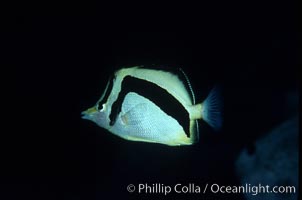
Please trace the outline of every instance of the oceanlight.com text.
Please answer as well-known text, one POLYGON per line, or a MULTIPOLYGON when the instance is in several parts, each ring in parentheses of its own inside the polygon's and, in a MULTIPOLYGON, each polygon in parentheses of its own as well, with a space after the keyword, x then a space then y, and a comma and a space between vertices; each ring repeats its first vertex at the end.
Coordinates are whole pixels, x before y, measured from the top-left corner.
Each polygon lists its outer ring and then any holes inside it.
POLYGON ((127 186, 127 190, 130 194, 135 192, 139 194, 159 194, 168 195, 172 193, 187 194, 201 194, 212 193, 219 194, 217 193, 224 194, 249 194, 253 195, 264 194, 264 193, 269 194, 278 194, 276 193, 285 194, 292 194, 296 193, 296 186, 275 186, 265 185, 260 183, 256 185, 247 184, 238 186, 232 186, 220 185, 216 183, 202 185, 193 183, 184 184, 178 183, 174 185, 170 185, 159 183, 151 183, 153 184, 145 183, 141 183, 137 184, 130 184, 127 186))

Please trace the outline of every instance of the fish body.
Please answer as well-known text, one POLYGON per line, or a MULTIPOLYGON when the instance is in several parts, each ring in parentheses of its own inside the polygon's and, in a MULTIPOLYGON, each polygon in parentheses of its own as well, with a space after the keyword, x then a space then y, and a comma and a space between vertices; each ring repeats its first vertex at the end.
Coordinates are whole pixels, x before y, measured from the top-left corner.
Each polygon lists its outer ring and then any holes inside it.
POLYGON ((157 143, 173 146, 186 145, 190 145, 196 143, 199 139, 198 119, 203 119, 210 124, 213 128, 218 129, 221 127, 220 104, 216 89, 213 89, 203 103, 195 104, 195 97, 188 78, 182 70, 178 68, 178 74, 163 70, 153 69, 137 66, 138 67, 123 68, 115 72, 113 77, 110 78, 103 94, 95 106, 83 112, 83 118, 90 120, 114 134, 127 140, 157 143))

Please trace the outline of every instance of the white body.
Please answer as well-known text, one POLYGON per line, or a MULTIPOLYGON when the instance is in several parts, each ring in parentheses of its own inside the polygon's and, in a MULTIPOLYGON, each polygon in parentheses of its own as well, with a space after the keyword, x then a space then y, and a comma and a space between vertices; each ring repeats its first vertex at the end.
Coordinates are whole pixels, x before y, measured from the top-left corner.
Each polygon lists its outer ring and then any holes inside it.
POLYGON ((108 130, 113 133, 123 138, 128 140, 161 143, 171 145, 179 145, 192 144, 191 140, 186 135, 183 129, 175 119, 165 113, 157 106, 152 102, 145 98, 135 93, 128 93, 126 97, 122 106, 122 109, 118 116, 116 123, 108 130))
MULTIPOLYGON (((214 97, 216 97, 215 92, 212 92, 203 104, 195 104, 194 95, 192 91, 188 91, 178 76, 172 73, 160 70, 149 69, 137 67, 130 67, 116 71, 112 89, 106 103, 102 104, 102 108, 98 108, 98 102, 103 101, 104 95, 108 87, 108 83, 103 95, 95 106, 83 112, 83 118, 93 121, 100 126, 108 130, 114 134, 127 140, 149 142, 165 144, 170 146, 189 145, 198 141, 199 136, 197 120, 203 118, 213 127, 220 124, 212 120, 217 118, 217 105, 214 97), (116 119, 113 125, 110 124, 110 115, 113 103, 117 101, 121 89, 122 81, 127 75, 139 79, 153 83, 174 97, 185 109, 188 113, 189 133, 186 134, 183 127, 179 124, 177 120, 167 114, 153 102, 143 96, 133 92, 127 93, 121 105, 121 110, 116 119)), ((191 89, 190 84, 185 74, 181 71, 186 78, 187 83, 191 89)))

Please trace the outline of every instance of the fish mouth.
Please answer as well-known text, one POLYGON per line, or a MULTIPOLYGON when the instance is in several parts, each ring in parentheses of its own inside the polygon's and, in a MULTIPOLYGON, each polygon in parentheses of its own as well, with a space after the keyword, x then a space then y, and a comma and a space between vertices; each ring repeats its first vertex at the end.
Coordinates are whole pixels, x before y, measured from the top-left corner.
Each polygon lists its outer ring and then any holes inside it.
POLYGON ((81 111, 82 119, 91 119, 91 118, 93 114, 93 113, 97 112, 97 109, 95 107, 91 107, 93 108, 90 108, 82 112, 81 111))
POLYGON ((81 115, 82 120, 83 119, 87 119, 88 121, 89 117, 89 116, 86 111, 85 111, 81 112, 82 117, 81 115))

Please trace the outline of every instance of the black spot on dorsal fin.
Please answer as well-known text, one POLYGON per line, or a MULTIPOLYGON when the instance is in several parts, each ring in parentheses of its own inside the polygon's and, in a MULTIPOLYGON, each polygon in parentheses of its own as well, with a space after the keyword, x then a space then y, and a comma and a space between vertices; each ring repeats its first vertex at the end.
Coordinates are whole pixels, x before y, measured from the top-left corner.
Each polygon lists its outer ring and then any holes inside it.
POLYGON ((151 82, 130 76, 126 76, 123 80, 121 84, 121 90, 117 99, 112 105, 111 112, 109 117, 111 126, 115 124, 117 116, 121 111, 122 104, 124 100, 126 95, 130 92, 134 92, 148 99, 157 105, 162 110, 167 114, 175 119, 183 128, 188 137, 190 137, 190 123, 189 114, 182 104, 174 97, 170 94, 164 89, 157 85, 151 82))

